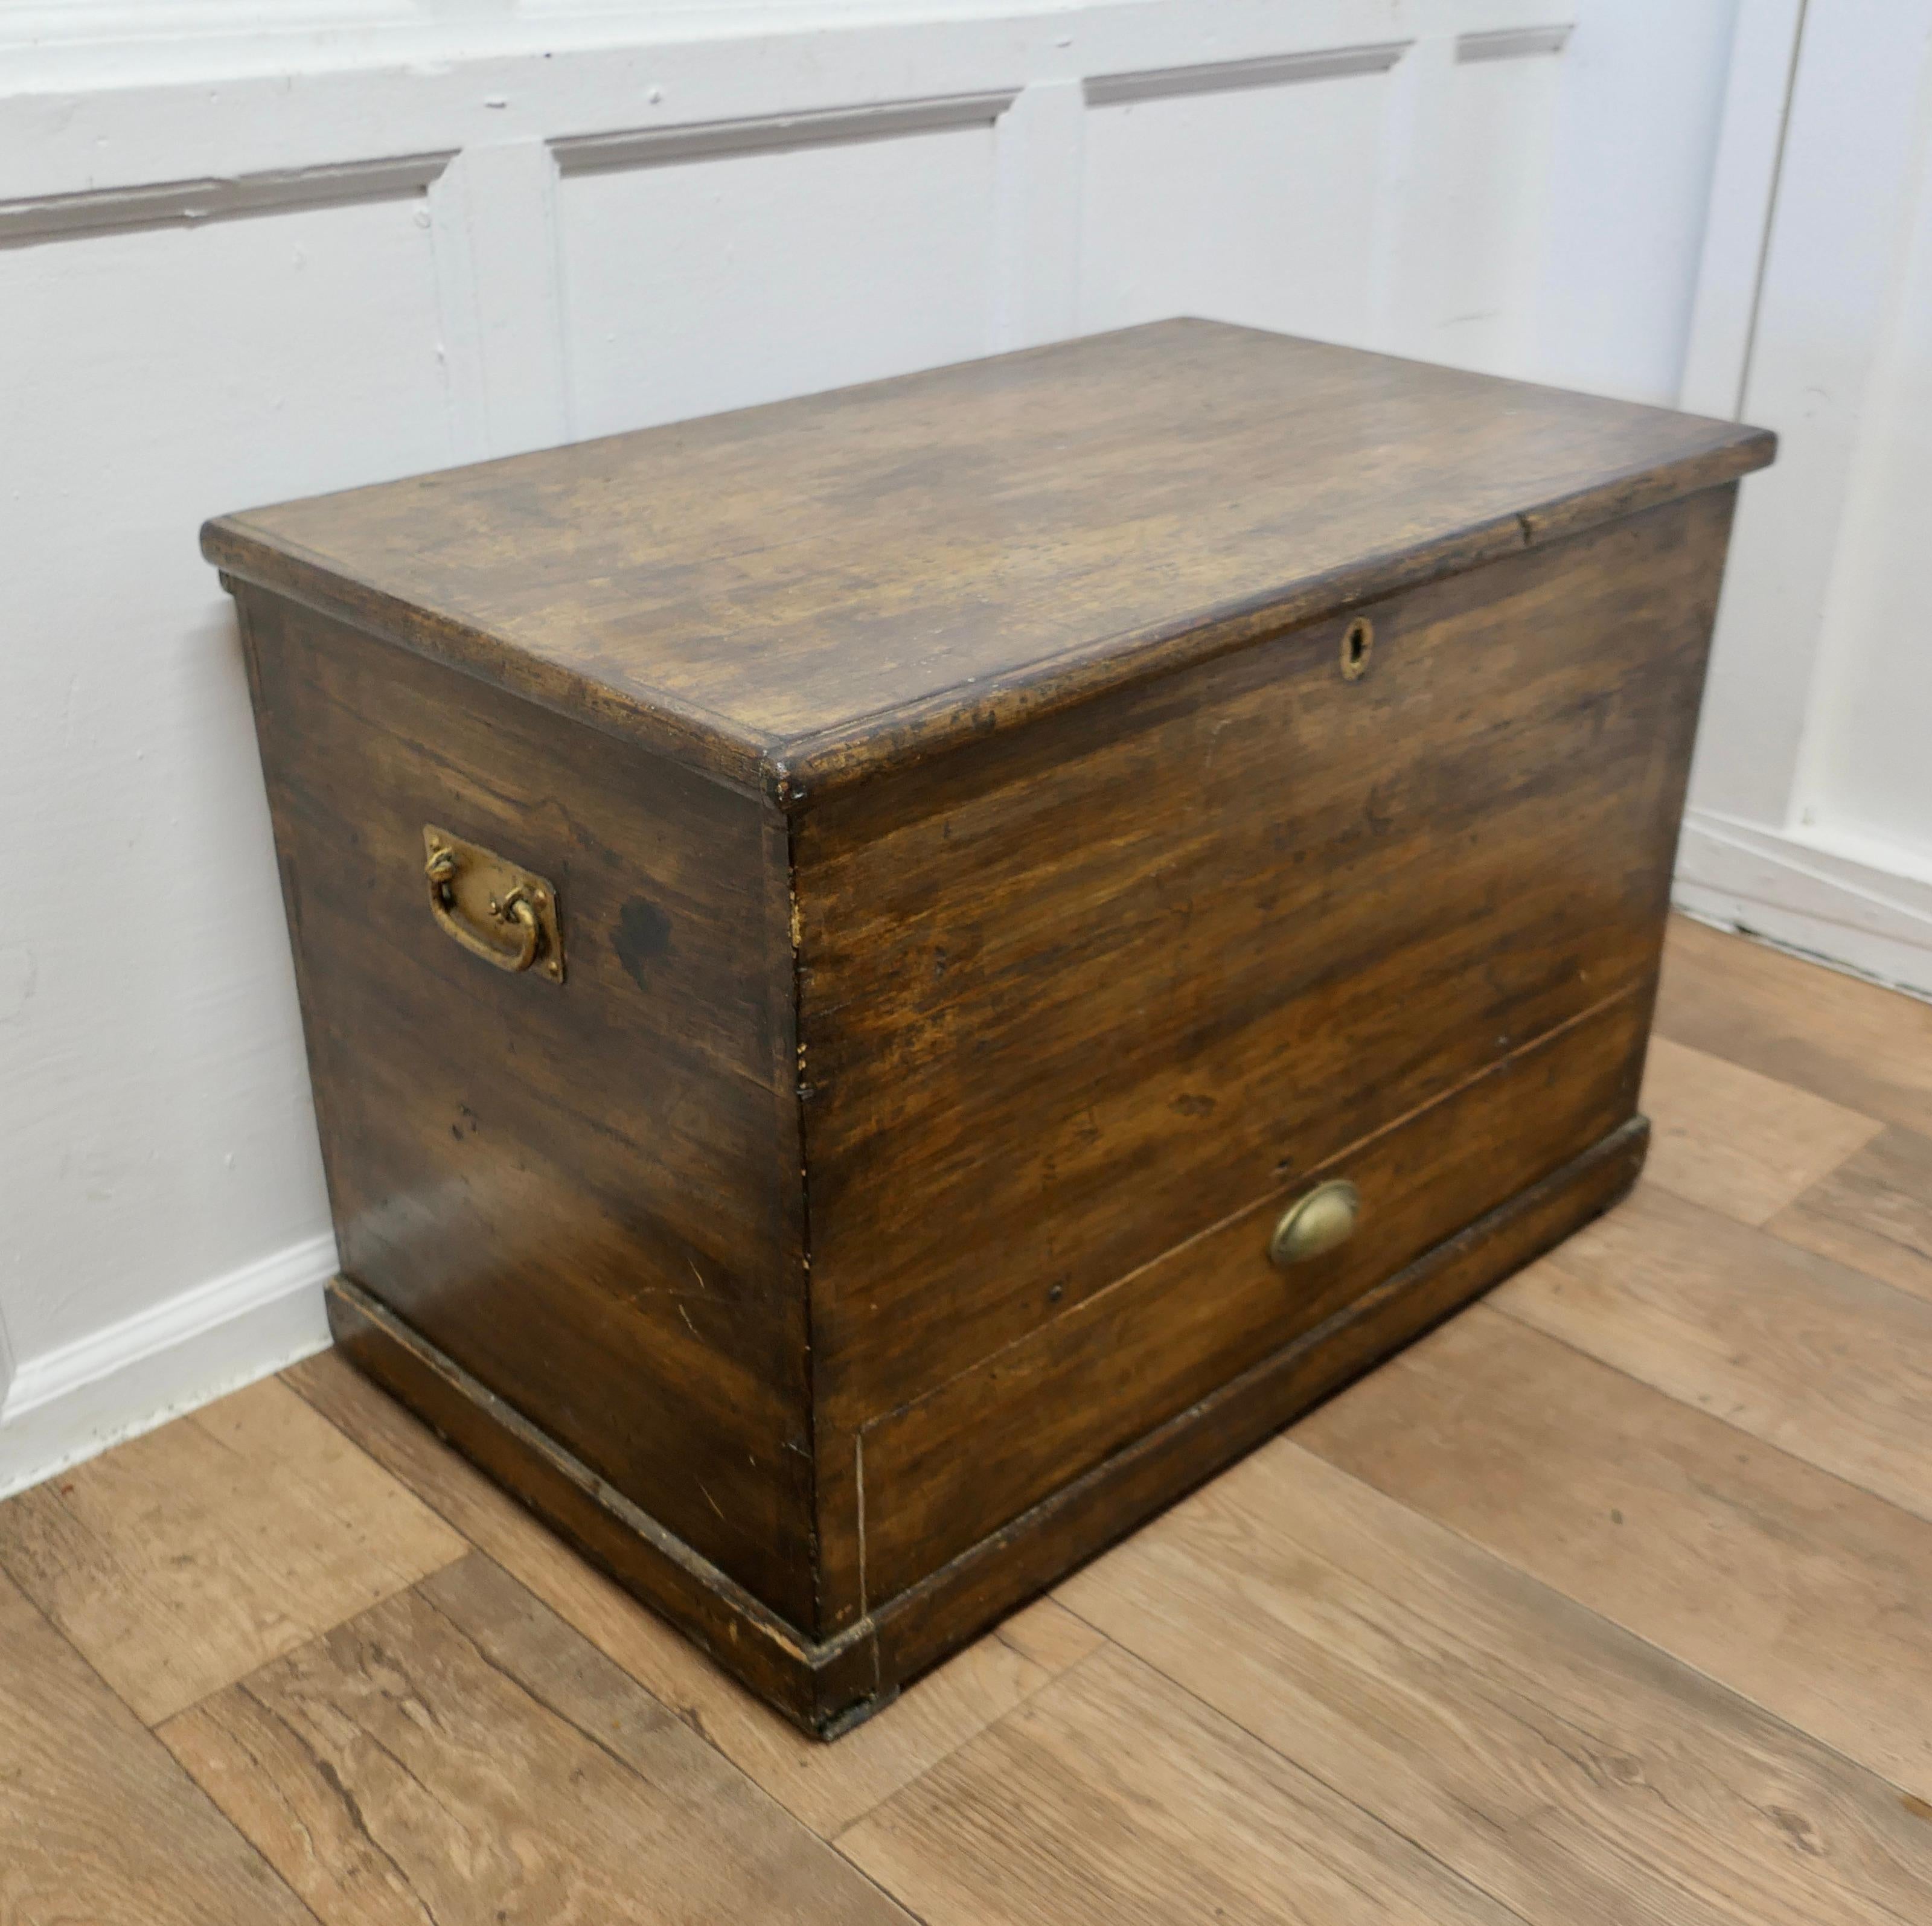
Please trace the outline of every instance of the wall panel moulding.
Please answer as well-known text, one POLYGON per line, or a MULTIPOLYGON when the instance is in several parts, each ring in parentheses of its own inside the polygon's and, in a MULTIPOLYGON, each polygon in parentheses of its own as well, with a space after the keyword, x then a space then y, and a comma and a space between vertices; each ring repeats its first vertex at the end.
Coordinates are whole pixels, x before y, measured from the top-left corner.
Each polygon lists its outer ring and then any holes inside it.
POLYGON ((1226 62, 1204 63, 1090 76, 1082 84, 1088 106, 1114 105, 1180 95, 1221 92, 1384 72, 1393 68, 1413 42, 1406 40, 1260 56, 1226 62))
POLYGON ((819 110, 560 137, 549 142, 560 172, 565 175, 663 165, 730 154, 898 138, 918 133, 991 125, 1011 106, 1020 90, 1017 86, 1005 89, 819 110))
POLYGON ((455 154, 450 149, 250 174, 98 188, 71 193, 0 202, 0 248, 116 231, 182 226, 315 206, 378 201, 422 195, 438 179, 455 154))
POLYGON ((1468 64, 1561 53, 1574 31, 1574 22, 1466 32, 1456 36, 1454 58, 1458 64, 1468 64))

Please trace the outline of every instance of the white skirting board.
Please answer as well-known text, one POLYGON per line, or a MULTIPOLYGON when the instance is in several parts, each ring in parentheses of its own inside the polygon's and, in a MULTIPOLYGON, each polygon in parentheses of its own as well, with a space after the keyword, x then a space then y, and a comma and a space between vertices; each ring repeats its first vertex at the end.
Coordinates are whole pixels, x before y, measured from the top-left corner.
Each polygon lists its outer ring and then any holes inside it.
POLYGON ((1672 892, 1678 907, 1701 920, 1742 930, 1919 997, 1932 998, 1932 866, 1922 876, 1911 858, 1839 842, 1834 846, 1694 810, 1686 816, 1672 892))
POLYGON ((337 1266, 332 1238, 313 1238, 182 1293, 141 1313, 50 1353, 17 1359, 0 1409, 0 1498, 26 1488, 111 1446, 323 1348, 330 1343, 322 1287, 337 1266))

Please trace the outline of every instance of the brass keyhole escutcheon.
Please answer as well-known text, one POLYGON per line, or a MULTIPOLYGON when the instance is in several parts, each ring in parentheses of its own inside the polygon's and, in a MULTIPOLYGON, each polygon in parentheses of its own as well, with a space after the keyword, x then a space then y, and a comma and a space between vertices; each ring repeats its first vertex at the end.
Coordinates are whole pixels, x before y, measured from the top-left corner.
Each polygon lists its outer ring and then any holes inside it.
POLYGON ((1340 668, 1344 679, 1351 681, 1359 680, 1366 673, 1374 640, 1373 623, 1366 616, 1360 616, 1350 621, 1343 633, 1340 652, 1340 668))
POLYGON ((1318 1185, 1291 1202, 1278 1220, 1268 1249, 1270 1262, 1282 1270, 1320 1256, 1346 1243, 1356 1229, 1360 1213, 1360 1197, 1356 1186, 1345 1180, 1330 1180, 1318 1185))

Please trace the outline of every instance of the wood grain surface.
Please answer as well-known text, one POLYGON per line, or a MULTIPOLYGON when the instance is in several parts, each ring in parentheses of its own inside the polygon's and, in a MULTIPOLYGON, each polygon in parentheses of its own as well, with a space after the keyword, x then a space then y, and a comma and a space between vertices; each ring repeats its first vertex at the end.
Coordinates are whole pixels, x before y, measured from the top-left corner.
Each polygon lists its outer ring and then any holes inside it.
POLYGON ((1932 1802, 1932 1525, 1481 1305, 1302 1423, 1294 1436, 1331 1463, 1454 1530, 1844 1753, 1919 1799, 1932 1802))
POLYGON ((1644 1184, 1628 1201, 1502 1287, 1492 1300, 1496 1309, 1924 1518, 1932 1519, 1932 1304, 1644 1184), (1838 1360, 1839 1372, 1820 1370, 1824 1357, 1838 1360))
POLYGON ((1012 717, 1251 637, 1256 628, 1396 588, 1733 478, 1771 458, 1763 431, 1201 321, 1177 321, 222 519, 203 532, 204 552, 229 572, 269 583, 747 784, 784 772, 800 788, 978 732, 991 712, 1012 717))
MULTIPOLYGON (((1082 1300, 1621 990, 1647 983, 1654 968, 1686 758, 1730 512, 1727 492, 1718 492, 1416 592, 1378 610, 1370 672, 1352 683, 1339 672, 1339 620, 934 761, 892 784, 806 806, 795 834, 818 1396, 842 1430, 874 1420, 1030 1333, 1066 1322, 1082 1300)), ((1445 1232, 1489 1207, 1472 1193, 1442 1219, 1445 1232)))
POLYGON ((866 1595, 882 1602, 1135 1438, 1195 1405, 1259 1360, 1310 1332, 1485 1213, 1502 1206, 1623 1125, 1633 1112, 1646 1004, 1634 992, 1516 1055, 1403 1123, 1307 1173, 1304 1180, 1346 1177, 1359 1188, 1363 1226, 1337 1251, 1284 1274, 1267 1257, 1280 1196, 1262 1202, 1149 1264, 862 1432, 866 1595))
POLYGON ((808 1832, 788 1817, 680 1721, 481 1556, 473 1556, 428 1583, 350 1622, 166 1726, 166 1742, 328 1926, 655 1926, 776 1918, 838 1926, 882 1926, 907 1916, 808 1832))
MULTIPOLYGON (((1094 1546, 1022 1544, 1067 1524, 1046 1502, 1081 1480, 1087 1533, 1130 1529, 1168 1474, 1373 1358, 1550 1235, 1600 1208, 1641 1150, 1635 1098, 1695 718, 1739 476, 1770 458, 1763 433, 1207 322, 1180 322, 224 520, 203 532, 240 606, 340 1250, 331 1328, 348 1355, 772 1704, 821 1733, 860 1718, 1094 1546), (428 826, 542 880, 552 970, 493 970, 422 872, 428 826), (1283 1282, 1265 1262, 1266 1218, 1317 1174, 1356 1182, 1366 1216, 1345 1253, 1283 1282), (1188 1449, 1123 1457, 1189 1413, 1188 1449), (1208 1401, 1258 1371, 1233 1429, 1208 1401)), ((1768 1216, 1840 1159, 1829 1102, 1811 1103, 1749 1208, 1768 1216)), ((473 917, 508 886, 465 872, 454 897, 473 917)))
MULTIPOLYGON (((179 1768, 130 1709, 13 1584, 0 1575, 0 1918, 9 1926, 65 1926, 65 1922, 112 1922, 112 1926, 313 1926, 313 1916, 179 1768)), ((0 1522, 21 1502, 16 1497, 0 1508, 0 1522)))
POLYGON ((1659 1926, 1852 1926, 1912 1919, 1932 1888, 1932 1826, 1906 1810, 1891 1786, 1700 1673, 1286 1441, 1273 1444, 1061 1588, 1059 1596, 1113 1640, 1538 1926, 1645 1922, 1659 1926))
MULTIPOLYGON (((1932 1916, 1932 1799, 1924 1781, 1928 1525, 1804 1456, 1910 1450, 1918 1295, 1784 1240, 1783 1228, 1904 1251, 1920 1145, 1894 1125, 1756 1228, 1645 1184, 1630 1204, 1072 1577, 833 1747, 808 1745, 334 1356, 310 1359, 284 1381, 327 1421, 261 1428, 254 1392, 167 1427, 168 1490, 126 1480, 110 1533, 143 1555, 91 1567, 87 1598, 104 1624, 139 1612, 142 1571, 178 1558, 163 1636, 232 1614, 237 1571, 262 1619, 313 1627, 305 1642, 164 1722, 164 1738, 247 1830, 241 1836, 58 1627, 0 1576, 0 1918, 9 1926, 220 1926, 304 1922, 896 1919, 1067 1926, 1408 1920, 1491 1926, 1917 1926, 1932 1916), (287 1536, 260 1495, 272 1484, 296 1514, 323 1490, 343 1541, 390 1543, 394 1479, 478 1551, 366 1607, 332 1562, 258 1555, 287 1536), (216 1455, 169 1439, 201 1424, 250 1444, 216 1455), (1523 1323, 1530 1304, 1565 1336, 1523 1323)), ((1810 1060, 1883 1070, 1911 1047, 1920 1009, 1894 998, 1838 1029, 1829 996, 1787 1006, 1810 1060)), ((1184 1449, 1237 1450, 1268 1428, 1234 1386, 1184 1449)), ((1146 1442, 1114 1461, 1126 1478, 1188 1478, 1146 1442)), ((962 1627, 986 1604, 969 1572, 944 1608, 962 1627)), ((1078 1482, 1057 1495, 1064 1543, 1084 1532, 1078 1482)), ((1442 1289, 1436 1316, 1468 1286, 1451 1261, 1442 1289)), ((0 1504, 0 1537, 30 1505, 0 1504)))
POLYGON ((402 1486, 356 1450, 283 1384, 266 1381, 32 1488, 0 1508, 0 1564, 144 1720, 153 1724, 330 1625, 464 1555, 465 1542, 402 1486))
POLYGON ((802 1240, 784 838, 751 801, 433 664, 265 598, 245 607, 257 712, 343 1269, 494 1392, 539 1418, 560 1442, 775 1609, 806 1624, 812 1612, 802 1240), (452 942, 430 914, 423 872, 426 823, 484 846, 550 880, 561 902, 566 979, 560 987, 490 968, 452 942))
POLYGON ((1658 1184, 1748 1224, 1762 1224, 1876 1135, 1882 1126, 1874 1118, 1660 1035, 1651 1043, 1642 1100, 1657 1124, 1651 1175, 1658 1184))
POLYGON ((1771 1220, 1768 1227, 1787 1241, 1841 1261, 1897 1287, 1932 1300, 1932 1137, 1892 1126, 1824 1177, 1771 1220))
POLYGON ((1002 1926, 1164 1926, 1183 1920, 1210 1920, 1232 1926, 1510 1926, 1511 1915, 1394 1832, 1126 1652, 1109 1648, 1089 1660, 839 1838, 840 1849, 928 1920, 1002 1926))
POLYGON ((1037 1590, 1051 1585, 1119 1537, 1122 1518, 1146 1518, 1276 1432, 1282 1426, 1612 1204, 1634 1184, 1642 1160, 1648 1126, 1639 1118, 1344 1308, 1332 1318, 1222 1385, 1187 1410, 1101 1462, 910 1589, 872 1609, 884 1676, 910 1677, 1037 1590))
POLYGON ((727 1669, 808 1731, 830 1736, 890 1702, 892 1695, 1151 1511, 1606 1208, 1630 1187, 1640 1166, 1648 1126, 1635 1117, 1379 1282, 1304 1336, 1262 1358, 1180 1413, 1076 1477, 830 1640, 806 1642, 714 1569, 693 1562, 686 1550, 392 1317, 339 1280, 330 1289, 331 1312, 358 1366, 399 1390, 463 1450, 532 1505, 569 1543, 663 1612, 727 1669))
POLYGON ((1681 916, 1674 920, 1656 1018, 1661 1034, 1874 1118, 1932 1136, 1932 1005, 1757 943, 1745 943, 1681 916))
POLYGON ((1037 1600, 953 1657, 832 1747, 808 1737, 709 1662, 686 1638, 579 1558, 536 1520, 336 1354, 328 1353, 291 1369, 289 1382, 355 1442, 787 1808, 828 1835, 887 1796, 1094 1648, 1098 1636, 1049 1600, 1037 1600))

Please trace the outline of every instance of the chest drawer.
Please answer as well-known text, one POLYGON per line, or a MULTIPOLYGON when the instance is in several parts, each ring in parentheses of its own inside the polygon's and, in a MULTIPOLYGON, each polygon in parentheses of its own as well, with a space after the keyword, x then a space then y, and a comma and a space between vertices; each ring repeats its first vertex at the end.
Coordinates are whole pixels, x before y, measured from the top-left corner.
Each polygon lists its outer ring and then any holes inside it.
POLYGON ((909 775, 892 793, 808 811, 798 831, 802 1046, 817 1323, 831 1412, 854 1429, 924 1394, 1250 1203, 1391 1124, 1648 974, 1660 915, 1730 502, 1712 494, 1335 617, 972 748, 909 775))
POLYGON ((1400 1123, 1348 1148, 1295 1184, 1258 1200, 912 1404, 866 1426, 858 1438, 867 1597, 885 1599, 1162 1422, 1320 1324, 1406 1264, 1600 1140, 1634 1114, 1651 1000, 1648 986, 1629 990, 1400 1123), (1348 1180, 1360 1198, 1355 1233, 1325 1255, 1279 1268, 1270 1258, 1270 1236, 1285 1205, 1318 1180, 1348 1180))

